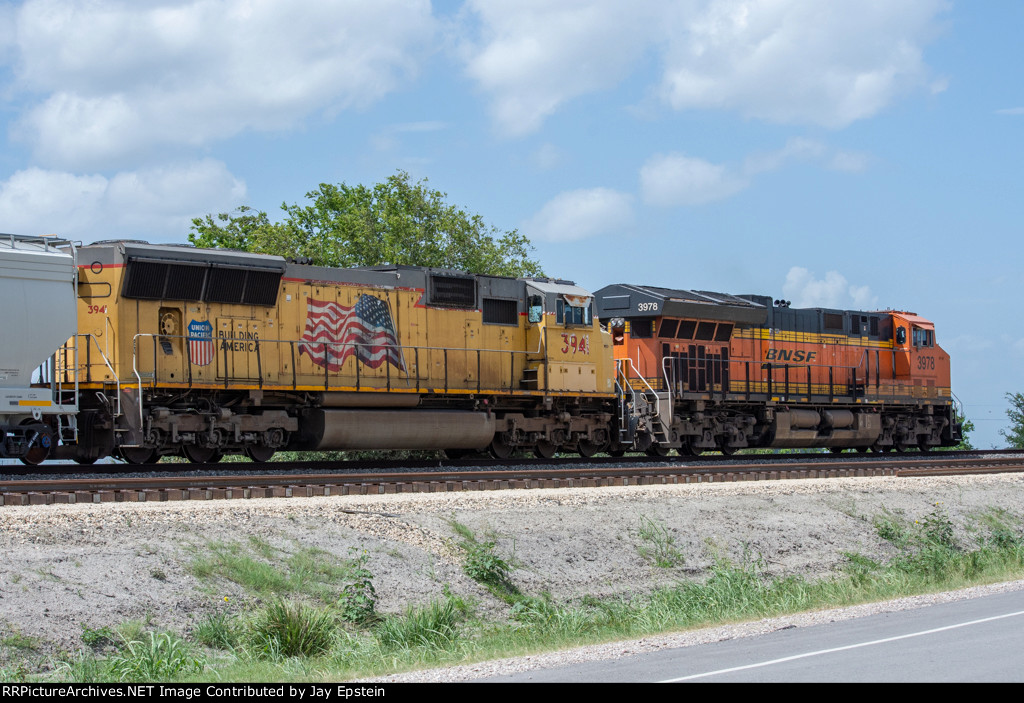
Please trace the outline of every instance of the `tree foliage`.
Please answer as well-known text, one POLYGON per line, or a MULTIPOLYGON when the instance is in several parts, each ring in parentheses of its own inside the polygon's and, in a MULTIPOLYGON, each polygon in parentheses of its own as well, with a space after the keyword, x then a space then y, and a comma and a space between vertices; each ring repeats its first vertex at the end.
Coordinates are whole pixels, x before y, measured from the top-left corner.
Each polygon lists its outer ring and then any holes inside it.
POLYGON ((1007 441, 1010 448, 1024 448, 1024 393, 1016 392, 1018 393, 1006 393, 1006 397, 1010 404, 1007 414, 1012 426, 1007 430, 1001 430, 1000 433, 1007 441))
POLYGON ((458 269, 479 274, 526 276, 542 274, 539 263, 528 257, 533 248, 527 238, 516 230, 503 232, 483 221, 482 217, 446 202, 447 194, 429 188, 425 179, 413 184, 408 173, 400 171, 374 186, 321 183, 317 189, 306 194, 307 204, 281 204, 285 216, 282 222, 271 222, 267 213, 240 206, 233 214, 224 213, 193 219, 189 241, 196 246, 230 248, 289 257, 303 257, 318 265, 337 267, 392 265, 412 265, 458 269))

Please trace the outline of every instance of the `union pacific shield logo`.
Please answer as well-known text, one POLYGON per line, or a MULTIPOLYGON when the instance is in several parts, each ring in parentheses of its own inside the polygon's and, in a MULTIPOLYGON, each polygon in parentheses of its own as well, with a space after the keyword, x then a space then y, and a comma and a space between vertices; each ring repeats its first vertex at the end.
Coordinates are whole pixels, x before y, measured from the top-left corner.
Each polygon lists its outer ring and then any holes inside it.
POLYGON ((213 340, 213 325, 208 321, 199 321, 191 320, 188 326, 188 340, 190 357, 193 364, 201 366, 206 366, 214 359, 215 347, 213 340))

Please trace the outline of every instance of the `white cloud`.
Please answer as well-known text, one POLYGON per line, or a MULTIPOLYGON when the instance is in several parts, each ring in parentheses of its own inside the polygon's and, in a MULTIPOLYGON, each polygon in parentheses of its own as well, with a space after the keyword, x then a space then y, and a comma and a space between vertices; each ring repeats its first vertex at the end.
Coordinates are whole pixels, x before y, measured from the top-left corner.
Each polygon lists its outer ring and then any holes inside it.
POLYGON ((669 26, 676 39, 669 42, 661 94, 675 109, 714 108, 735 110, 748 117, 786 123, 809 123, 838 128, 878 113, 903 92, 930 86, 928 71, 922 58, 923 46, 936 34, 935 17, 947 8, 945 0, 854 0, 822 2, 791 0, 760 2, 753 0, 711 0, 697 12, 685 8, 678 11, 669 26))
POLYGON ((818 307, 865 310, 877 307, 877 296, 872 295, 869 286, 857 286, 850 284, 843 275, 835 271, 826 272, 824 279, 816 279, 813 273, 802 267, 794 266, 788 271, 783 288, 783 294, 796 308, 818 307))
POLYGON ((521 228, 527 236, 541 240, 568 242, 610 233, 619 233, 629 228, 633 220, 632 196, 608 188, 594 188, 569 191, 560 194, 545 204, 541 210, 526 222, 521 228))
POLYGON ((639 172, 644 202, 664 207, 698 205, 731 197, 748 187, 755 176, 780 169, 794 161, 820 163, 833 170, 860 171, 867 167, 868 157, 859 153, 836 151, 819 141, 802 138, 790 139, 781 149, 753 154, 736 167, 712 163, 705 160, 677 153, 657 154, 648 159, 639 172))
POLYGON ((569 99, 613 86, 626 77, 645 50, 662 11, 658 1, 642 0, 626 3, 619 0, 570 0, 554 3, 547 0, 518 0, 514 2, 488 2, 484 0, 468 0, 466 6, 480 22, 482 38, 477 42, 466 42, 462 48, 467 73, 492 97, 491 112, 499 128, 504 134, 521 135, 535 131, 543 121, 569 99))
POLYGON ((0 219, 6 230, 24 234, 56 234, 88 242, 109 238, 124 237, 146 239, 152 241, 185 241, 191 218, 209 212, 228 211, 245 198, 246 185, 234 177, 221 162, 208 159, 186 164, 142 171, 118 173, 110 178, 99 175, 83 175, 32 168, 16 172, 6 181, 0 182, 0 219))
POLYGON ((997 110, 995 114, 1016 115, 1024 115, 1024 107, 1017 107, 1015 108, 1010 108, 997 110))
POLYGON ((697 205, 729 197, 748 186, 748 180, 731 172, 725 166, 713 164, 702 159, 689 157, 682 154, 674 153, 655 155, 648 160, 640 170, 641 189, 645 203, 661 206, 697 205))
POLYGON ((310 115, 366 106, 392 91, 417 72, 418 62, 432 46, 435 30, 429 0, 340 0, 333 2, 266 0, 194 0, 184 3, 156 0, 144 3, 121 0, 28 0, 16 15, 17 85, 24 92, 46 96, 22 118, 17 134, 32 143, 41 162, 61 168, 89 169, 125 163, 155 145, 199 145, 247 130, 275 130, 293 127, 310 115))
POLYGON ((727 109, 749 117, 776 122, 822 125, 837 128, 876 114, 898 97, 912 90, 941 90, 944 81, 932 79, 923 59, 923 47, 937 34, 936 17, 948 8, 946 0, 831 0, 825 3, 808 0, 641 0, 625 4, 618 0, 578 0, 556 3, 540 0, 500 3, 469 0, 469 16, 478 20, 480 38, 464 45, 463 56, 469 76, 490 96, 492 113, 499 129, 510 136, 530 133, 570 99, 616 86, 634 71, 646 53, 658 53, 663 67, 655 93, 673 109, 727 109))

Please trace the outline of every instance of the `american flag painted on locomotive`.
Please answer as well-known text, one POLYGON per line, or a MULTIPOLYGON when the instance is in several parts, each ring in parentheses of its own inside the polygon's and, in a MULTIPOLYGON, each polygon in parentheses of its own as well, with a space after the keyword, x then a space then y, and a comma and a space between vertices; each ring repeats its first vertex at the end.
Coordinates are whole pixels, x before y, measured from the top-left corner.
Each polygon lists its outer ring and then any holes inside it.
POLYGON ((375 369, 386 361, 404 372, 406 368, 390 312, 385 302, 374 296, 363 294, 354 305, 346 307, 335 302, 321 301, 307 298, 308 315, 299 353, 306 353, 314 363, 337 372, 348 357, 354 354, 358 360, 375 369))
POLYGON ((201 321, 191 320, 188 326, 188 341, 191 364, 202 366, 210 364, 214 357, 216 348, 213 339, 213 325, 208 321, 201 321))

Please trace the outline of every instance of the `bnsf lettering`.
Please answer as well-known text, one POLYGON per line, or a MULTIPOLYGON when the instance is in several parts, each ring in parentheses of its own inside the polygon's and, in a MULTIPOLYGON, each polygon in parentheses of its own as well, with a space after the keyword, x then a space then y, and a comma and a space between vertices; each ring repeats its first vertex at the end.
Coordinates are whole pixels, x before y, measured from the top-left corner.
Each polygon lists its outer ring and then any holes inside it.
POLYGON ((809 363, 815 360, 817 352, 811 351, 775 349, 770 349, 766 351, 765 358, 766 361, 790 361, 798 363, 809 363))

